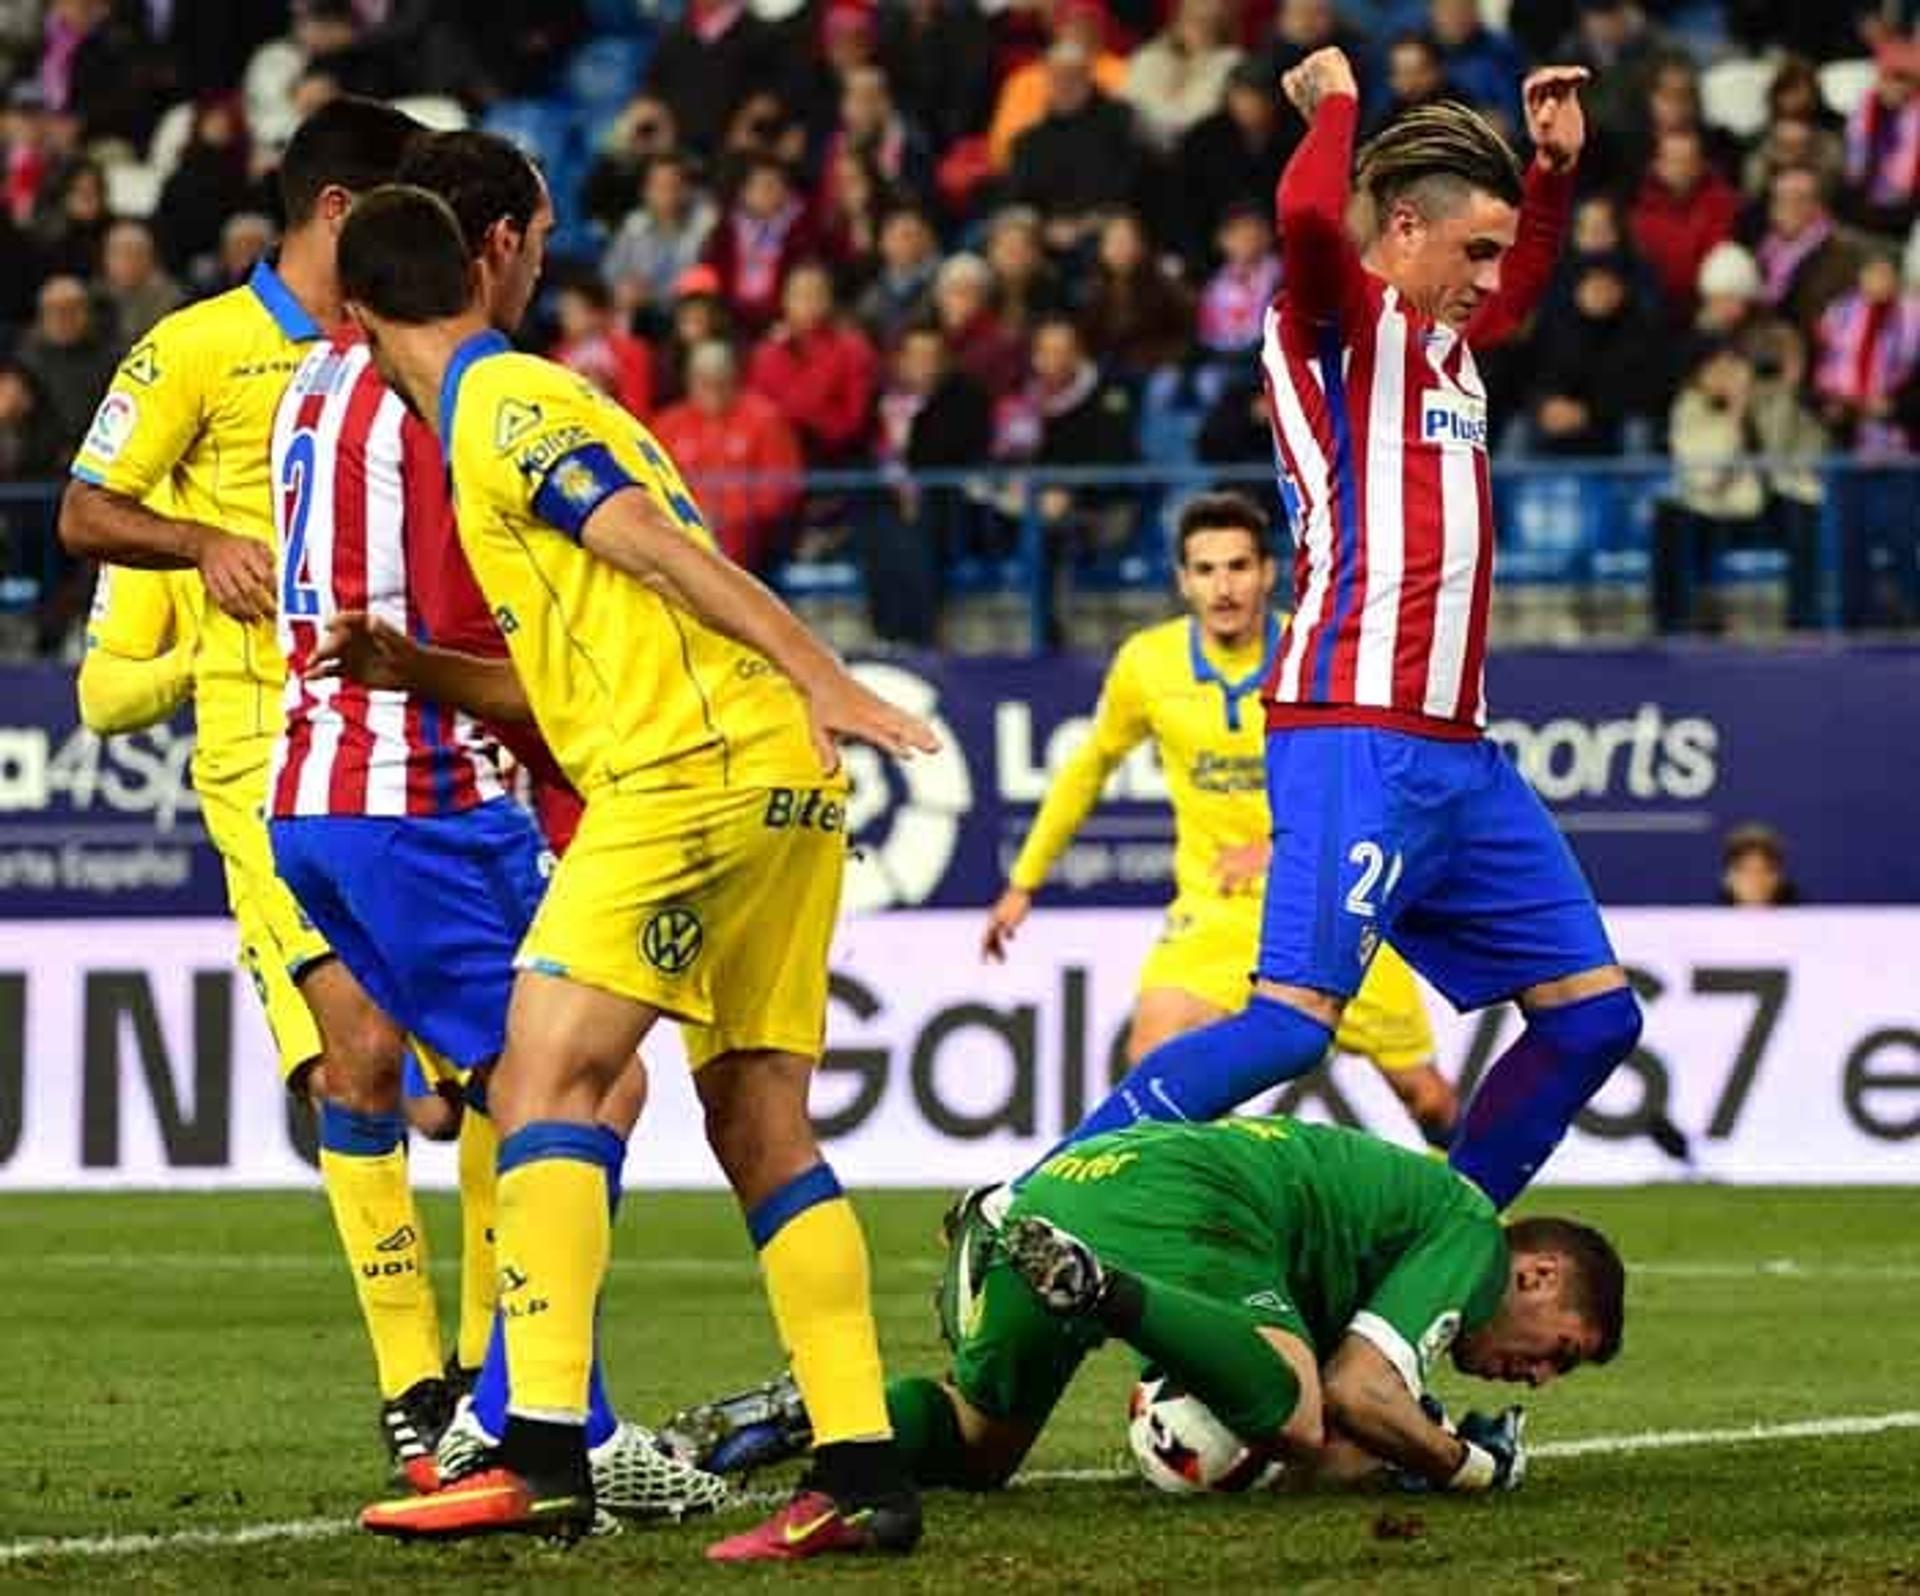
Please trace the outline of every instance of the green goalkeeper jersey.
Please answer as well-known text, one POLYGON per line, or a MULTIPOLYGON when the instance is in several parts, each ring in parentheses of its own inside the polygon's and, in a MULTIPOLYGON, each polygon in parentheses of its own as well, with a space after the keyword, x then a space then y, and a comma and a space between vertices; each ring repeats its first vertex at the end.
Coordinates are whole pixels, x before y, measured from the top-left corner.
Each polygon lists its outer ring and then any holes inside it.
POLYGON ((1141 1124, 1083 1142, 1047 1161, 1023 1186, 1019 1208, 1048 1214, 1092 1243, 1105 1259, 1143 1273, 1167 1275, 1246 1304, 1302 1334, 1324 1360, 1347 1332, 1363 1336, 1390 1360, 1416 1394, 1456 1335, 1489 1322, 1504 1297, 1511 1265, 1503 1227, 1486 1195, 1443 1164, 1357 1131, 1279 1119, 1248 1119, 1202 1124, 1141 1124))

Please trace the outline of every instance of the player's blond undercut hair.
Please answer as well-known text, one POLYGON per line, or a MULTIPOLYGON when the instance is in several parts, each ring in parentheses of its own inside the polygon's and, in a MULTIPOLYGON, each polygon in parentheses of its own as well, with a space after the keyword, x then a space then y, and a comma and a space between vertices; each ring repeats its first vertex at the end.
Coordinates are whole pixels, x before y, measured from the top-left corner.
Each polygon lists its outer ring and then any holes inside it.
POLYGON ((1522 199, 1522 166, 1511 147, 1491 122, 1472 108, 1452 102, 1439 102, 1410 109, 1371 140, 1359 154, 1355 183, 1363 235, 1371 238, 1396 203, 1406 201, 1428 220, 1453 212, 1477 189, 1517 207, 1522 199))

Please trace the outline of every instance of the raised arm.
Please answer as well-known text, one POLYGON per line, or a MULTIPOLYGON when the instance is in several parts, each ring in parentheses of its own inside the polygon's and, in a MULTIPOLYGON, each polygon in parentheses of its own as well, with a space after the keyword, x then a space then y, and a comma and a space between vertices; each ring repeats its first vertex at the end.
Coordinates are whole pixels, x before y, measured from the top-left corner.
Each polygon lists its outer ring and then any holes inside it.
POLYGON ((1577 91, 1589 75, 1584 68, 1548 67, 1529 75, 1523 89, 1529 133, 1537 154, 1526 171, 1517 240, 1503 263, 1501 288, 1486 301, 1467 328, 1468 343, 1481 348, 1491 347, 1515 335, 1527 324, 1554 276, 1573 205, 1576 169, 1585 140, 1585 122, 1577 91))
POLYGON ((1308 121, 1308 132, 1284 168, 1276 195, 1276 217, 1283 264, 1282 304, 1290 316, 1308 325, 1321 325, 1339 316, 1364 271, 1346 226, 1359 106, 1354 74, 1344 52, 1332 48, 1317 51, 1285 75, 1282 86, 1288 98, 1308 121))

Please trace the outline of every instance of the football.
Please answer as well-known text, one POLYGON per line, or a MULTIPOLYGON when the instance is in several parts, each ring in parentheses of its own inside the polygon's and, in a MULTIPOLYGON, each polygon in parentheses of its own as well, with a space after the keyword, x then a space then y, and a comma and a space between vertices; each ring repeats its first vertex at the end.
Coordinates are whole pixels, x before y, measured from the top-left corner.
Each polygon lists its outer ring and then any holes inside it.
POLYGON ((1267 1447, 1249 1446, 1202 1403, 1167 1376, 1150 1369, 1142 1376, 1130 1396, 1128 1437, 1131 1450, 1142 1476, 1157 1489, 1173 1494, 1232 1493, 1269 1488, 1278 1480, 1284 1466, 1267 1447))

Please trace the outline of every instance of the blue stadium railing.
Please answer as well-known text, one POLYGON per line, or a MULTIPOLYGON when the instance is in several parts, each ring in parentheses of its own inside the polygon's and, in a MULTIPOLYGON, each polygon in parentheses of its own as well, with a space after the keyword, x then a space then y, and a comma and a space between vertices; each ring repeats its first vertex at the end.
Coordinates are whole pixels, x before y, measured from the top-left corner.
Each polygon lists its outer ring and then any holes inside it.
MULTIPOLYGON (((873 554, 936 517, 944 550, 937 585, 943 600, 991 593, 1024 601, 1033 647, 1046 646, 1064 593, 1162 589, 1171 576, 1170 530, 1184 499, 1209 487, 1236 486, 1265 501, 1283 521, 1271 466, 1254 464, 957 471, 903 476, 870 471, 814 472, 801 479, 801 507, 779 527, 775 540, 790 552, 773 567, 775 585, 795 598, 860 601, 870 572, 890 569, 873 554)), ((1674 504, 1680 468, 1666 456, 1586 462, 1500 459, 1494 469, 1501 587, 1547 589, 1578 599, 1650 589, 1662 507, 1674 504)), ((1920 617, 1920 461, 1871 462, 1838 457, 1816 462, 1729 462, 1726 468, 1776 473, 1819 485, 1819 503, 1809 516, 1814 582, 1806 619, 1824 631, 1841 631, 1854 621, 1849 594, 1868 568, 1904 585, 1920 617)), ((52 534, 59 483, 0 484, 0 612, 30 612, 73 571, 52 534)), ((1782 583, 1788 576, 1789 554, 1762 544, 1714 550, 1698 579, 1712 585, 1782 583)), ((711 477, 701 485, 710 510, 719 510, 728 488, 765 485, 764 479, 711 477)))

